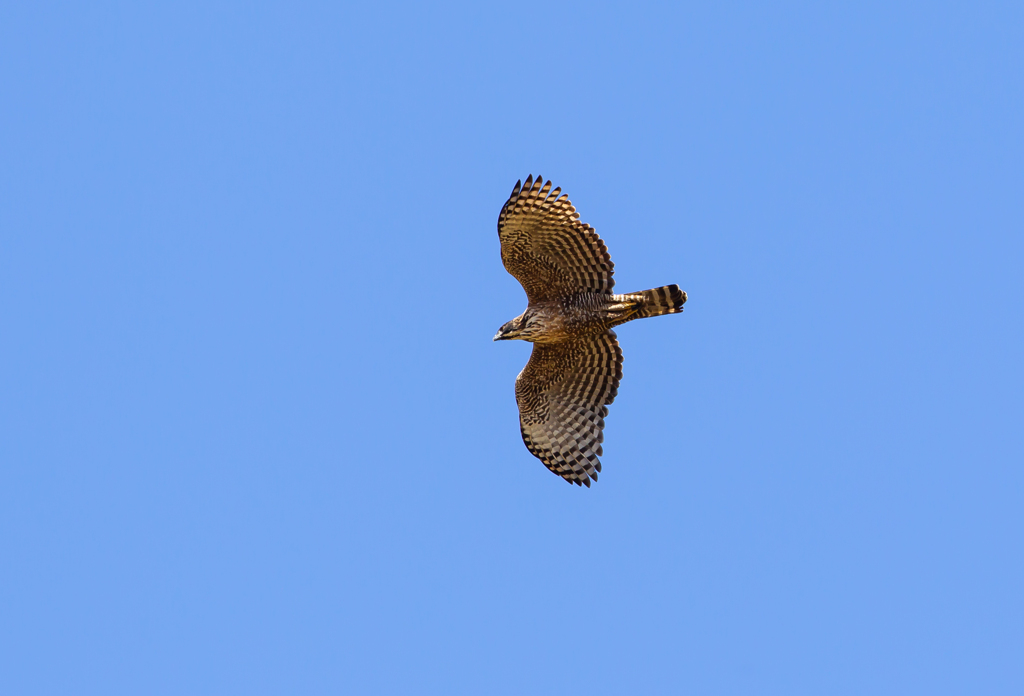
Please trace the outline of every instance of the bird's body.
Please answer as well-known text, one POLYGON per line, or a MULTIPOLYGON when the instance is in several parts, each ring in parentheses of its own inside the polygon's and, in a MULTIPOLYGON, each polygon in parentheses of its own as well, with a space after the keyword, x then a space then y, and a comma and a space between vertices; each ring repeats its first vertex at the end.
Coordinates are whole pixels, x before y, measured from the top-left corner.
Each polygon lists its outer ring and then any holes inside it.
POLYGON ((571 295, 559 298, 531 303, 527 308, 524 335, 516 337, 535 343, 557 343, 593 334, 604 333, 632 313, 639 304, 635 297, 628 295, 619 295, 592 292, 571 295))
POLYGON ((517 184, 499 217, 498 228, 505 268, 520 281, 528 295, 528 310, 500 328, 494 340, 519 339, 535 343, 529 363, 516 379, 516 397, 520 412, 521 430, 526 447, 555 473, 572 483, 589 486, 600 471, 604 421, 608 405, 614 400, 621 375, 622 355, 612 328, 633 319, 681 312, 687 295, 674 285, 628 294, 613 294, 613 265, 603 242, 589 226, 579 222, 578 213, 560 189, 551 190, 551 183, 530 177, 517 184))

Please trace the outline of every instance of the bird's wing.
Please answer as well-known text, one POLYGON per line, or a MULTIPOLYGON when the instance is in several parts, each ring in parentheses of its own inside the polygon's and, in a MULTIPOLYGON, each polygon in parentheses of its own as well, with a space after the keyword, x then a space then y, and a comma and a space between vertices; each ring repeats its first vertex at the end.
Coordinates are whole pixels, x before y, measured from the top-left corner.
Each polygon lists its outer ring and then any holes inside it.
POLYGON ((522 284, 531 303, 582 292, 610 292, 614 284, 613 265, 606 247, 592 227, 580 222, 576 209, 559 188, 551 189, 551 182, 529 176, 524 185, 519 181, 499 214, 498 227, 502 259, 507 271, 522 284))
POLYGON ((589 486, 602 469, 598 458, 602 453, 603 430, 607 407, 614 400, 622 373, 622 354, 613 331, 555 344, 535 344, 529 362, 516 381, 516 395, 519 408, 522 436, 527 448, 551 470, 571 483, 589 486))

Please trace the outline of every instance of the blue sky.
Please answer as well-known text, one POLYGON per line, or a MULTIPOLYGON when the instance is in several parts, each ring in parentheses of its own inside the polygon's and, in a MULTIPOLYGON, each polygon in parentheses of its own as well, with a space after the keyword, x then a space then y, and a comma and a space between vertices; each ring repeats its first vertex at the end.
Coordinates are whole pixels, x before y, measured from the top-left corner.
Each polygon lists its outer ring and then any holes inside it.
POLYGON ((586 4, 8 3, 0 12, 0 557, 0 692, 14 694, 1018 694, 1024 692, 1024 378, 1024 280, 1024 12, 1014 3, 888 3, 820 3, 586 4), (607 422, 603 476, 591 490, 567 486, 528 454, 520 439, 512 384, 531 347, 490 341, 497 327, 523 310, 526 296, 500 264, 495 218, 518 178, 550 176, 609 245, 622 292, 676 282, 690 294, 685 314, 622 326, 625 376, 607 422))

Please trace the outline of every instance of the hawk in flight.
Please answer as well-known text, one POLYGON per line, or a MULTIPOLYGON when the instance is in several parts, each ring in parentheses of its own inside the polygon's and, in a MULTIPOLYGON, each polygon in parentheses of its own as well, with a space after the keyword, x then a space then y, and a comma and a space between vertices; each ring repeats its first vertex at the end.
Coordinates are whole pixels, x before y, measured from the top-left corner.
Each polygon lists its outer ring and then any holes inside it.
POLYGON ((529 304, 524 313, 500 327, 493 340, 522 339, 534 344, 529 362, 516 379, 516 394, 523 440, 529 451, 554 473, 575 484, 589 486, 601 470, 603 428, 608 404, 613 402, 622 373, 622 354, 612 327, 635 319, 682 312, 688 296, 675 284, 635 293, 613 294, 613 264, 603 241, 589 225, 580 222, 576 209, 558 187, 552 190, 551 182, 531 176, 516 185, 497 220, 503 266, 523 285, 529 304))

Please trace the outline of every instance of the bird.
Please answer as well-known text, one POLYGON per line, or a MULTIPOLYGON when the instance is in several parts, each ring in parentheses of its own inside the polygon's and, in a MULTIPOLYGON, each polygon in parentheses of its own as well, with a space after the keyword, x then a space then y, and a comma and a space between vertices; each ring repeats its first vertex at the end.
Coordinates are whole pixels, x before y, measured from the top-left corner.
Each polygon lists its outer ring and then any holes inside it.
POLYGON ((592 227, 580 221, 580 215, 561 188, 552 188, 552 182, 530 175, 525 182, 518 181, 499 215, 497 226, 504 268, 524 287, 529 305, 523 313, 502 325, 492 340, 523 340, 533 343, 531 358, 514 383, 521 433, 526 448, 551 471, 573 485, 590 487, 601 470, 604 420, 617 392, 622 373, 622 353, 613 327, 632 320, 682 312, 688 295, 674 284, 634 293, 613 294, 613 264, 605 244, 592 227))

